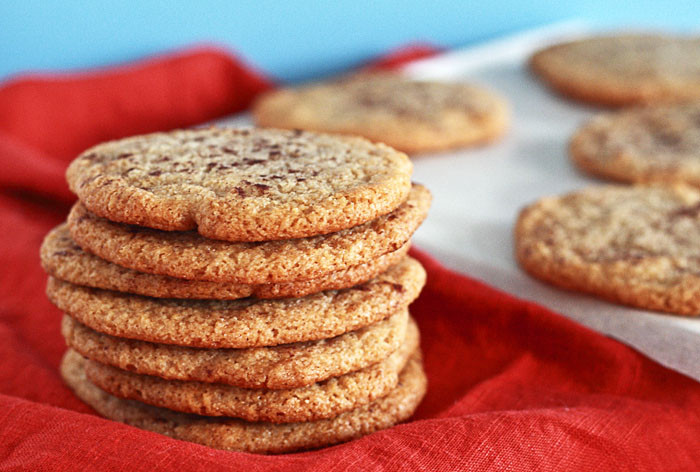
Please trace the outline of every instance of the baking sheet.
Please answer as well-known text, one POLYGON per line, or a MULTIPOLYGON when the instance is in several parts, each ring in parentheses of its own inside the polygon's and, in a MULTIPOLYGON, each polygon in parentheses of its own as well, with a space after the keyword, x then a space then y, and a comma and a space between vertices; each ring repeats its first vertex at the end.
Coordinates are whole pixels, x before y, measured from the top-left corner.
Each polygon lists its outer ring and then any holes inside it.
MULTIPOLYGON (((589 327, 626 343, 666 366, 700 380, 700 321, 622 307, 587 296, 558 290, 529 277, 518 268, 513 258, 512 228, 519 209, 543 196, 571 191, 601 182, 577 173, 569 161, 566 151, 567 141, 578 126, 599 110, 556 97, 530 74, 525 66, 527 59, 533 51, 548 44, 585 35, 592 29, 583 22, 573 21, 510 36, 474 47, 454 51, 409 65, 403 71, 411 77, 445 80, 463 80, 488 86, 506 96, 513 108, 512 128, 506 138, 496 144, 483 148, 415 157, 414 180, 428 186, 434 195, 434 202, 427 220, 414 237, 414 245, 427 251, 447 266, 525 299, 533 300, 589 327)), ((240 115, 222 122, 234 125, 251 124, 248 115, 240 115)))

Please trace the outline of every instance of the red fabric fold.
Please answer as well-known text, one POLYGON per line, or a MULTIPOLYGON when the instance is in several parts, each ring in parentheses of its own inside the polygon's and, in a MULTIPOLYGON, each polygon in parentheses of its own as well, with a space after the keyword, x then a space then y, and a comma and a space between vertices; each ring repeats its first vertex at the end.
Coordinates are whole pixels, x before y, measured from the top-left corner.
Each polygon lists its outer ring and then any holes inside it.
POLYGON ((395 69, 408 63, 433 56, 441 50, 432 45, 425 43, 418 42, 406 45, 398 49, 389 52, 383 56, 373 61, 365 66, 363 70, 371 71, 388 70, 395 69))
POLYGON ((198 47, 129 64, 84 74, 80 73, 28 76, 10 80, 0 88, 0 146, 4 161, 12 164, 0 176, 0 185, 7 186, 15 185, 42 193, 49 191, 58 198, 71 200, 66 185, 53 178, 56 169, 62 169, 83 150, 98 143, 131 135, 194 125, 246 109, 257 94, 272 87, 272 82, 228 53, 213 47, 198 47), (51 178, 48 185, 42 180, 29 177, 39 172, 51 178))
POLYGON ((60 314, 43 295, 46 278, 39 265, 38 249, 44 234, 65 217, 70 196, 63 181, 63 169, 74 155, 95 142, 135 133, 190 125, 247 107, 254 95, 272 84, 231 56, 217 50, 201 48, 99 72, 13 80, 0 87, 0 155, 4 171, 0 175, 0 402, 0 470, 338 470, 700 470, 700 384, 661 366, 620 343, 596 334, 542 307, 512 297, 465 276, 449 271, 423 253, 413 252, 428 268, 428 285, 411 310, 420 324, 430 393, 411 421, 353 442, 316 451, 271 457, 221 451, 175 440, 99 418, 64 386, 56 369, 65 346, 59 331, 60 314))

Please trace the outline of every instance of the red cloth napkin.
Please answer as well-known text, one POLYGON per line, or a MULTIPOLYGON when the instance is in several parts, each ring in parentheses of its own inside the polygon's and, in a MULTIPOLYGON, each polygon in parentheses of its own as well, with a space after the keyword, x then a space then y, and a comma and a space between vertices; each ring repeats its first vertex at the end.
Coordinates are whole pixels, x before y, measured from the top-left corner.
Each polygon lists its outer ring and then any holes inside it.
MULTIPOLYGON (((60 312, 43 296, 46 278, 39 265, 38 249, 45 233, 65 217, 70 199, 62 174, 69 160, 84 148, 99 141, 147 131, 190 125, 245 108, 254 96, 272 84, 224 51, 200 48, 103 71, 47 77, 25 77, 5 83, 0 93, 0 304, 0 470, 248 470, 532 470, 700 470, 700 384, 659 365, 622 344, 592 332, 540 306, 519 300, 467 277, 448 271, 425 254, 413 251, 428 269, 428 285, 411 310, 420 324, 430 389, 412 421, 349 443, 317 451, 270 457, 220 451, 171 439, 100 418, 71 394, 58 376, 57 367, 65 345, 59 333, 60 312)), ((413 56, 403 51, 384 62, 390 67, 413 56)))

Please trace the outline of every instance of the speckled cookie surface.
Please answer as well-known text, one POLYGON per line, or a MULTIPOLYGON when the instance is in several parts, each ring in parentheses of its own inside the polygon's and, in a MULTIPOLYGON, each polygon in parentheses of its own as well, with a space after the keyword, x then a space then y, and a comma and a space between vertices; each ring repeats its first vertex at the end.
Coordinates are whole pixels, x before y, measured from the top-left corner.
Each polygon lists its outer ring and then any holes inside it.
POLYGON ((645 186, 627 187, 610 186, 593 188, 559 197, 545 198, 523 210, 517 222, 515 237, 517 259, 523 268, 534 276, 560 287, 586 292, 617 302, 642 308, 692 316, 700 315, 700 258, 700 191, 688 186, 645 186))
POLYGON ((268 129, 224 129, 212 128, 151 134, 104 143, 87 150, 71 163, 66 174, 70 188, 91 211, 110 220, 165 230, 198 230, 204 237, 234 241, 256 241, 305 237, 337 231, 361 224, 393 210, 405 199, 410 189, 411 163, 405 155, 388 147, 357 138, 348 138, 305 132, 268 129))
POLYGON ((94 384, 113 395, 173 410, 210 416, 226 416, 240 418, 249 421, 264 421, 278 423, 287 423, 331 418, 368 403, 387 394, 396 386, 400 372, 413 352, 419 347, 419 337, 417 327, 412 325, 402 346, 387 358, 364 369, 299 388, 278 390, 258 389, 245 389, 224 384, 180 381, 132 373, 109 366, 90 361, 86 365, 87 378, 94 384))
POLYGON ((298 88, 277 90, 269 93, 257 101, 253 108, 254 119, 260 125, 360 135, 377 142, 382 142, 409 153, 446 149, 491 141, 504 133, 509 121, 509 111, 505 101, 490 91, 462 83, 415 81, 393 74, 382 73, 360 75, 298 88))
POLYGON ((201 349, 153 343, 110 336, 94 331, 65 315, 62 324, 62 332, 68 346, 90 359, 125 370, 168 379, 219 383, 252 389, 287 389, 305 386, 367 367, 386 358, 399 347, 405 339, 408 322, 408 311, 403 309, 386 319, 357 330, 328 339, 268 347, 241 349, 201 349))
POLYGON ((85 359, 70 349, 64 357, 61 366, 62 377, 79 398, 105 417, 143 429, 166 435, 173 438, 197 443, 219 449, 260 453, 280 453, 321 447, 354 439, 394 425, 409 418, 425 395, 427 380, 423 371, 419 355, 414 355, 401 373, 397 387, 387 395, 369 404, 331 419, 300 423, 275 424, 269 423, 254 423, 228 418, 213 418, 175 412, 112 396, 92 384, 85 376, 85 359))
POLYGON ((271 298, 300 297, 321 291, 346 288, 366 281, 376 276, 403 258, 409 249, 409 242, 395 251, 380 256, 365 263, 325 275, 318 278, 294 282, 250 285, 252 284, 222 283, 182 279, 162 275, 143 273, 114 264, 84 251, 71 239, 67 225, 61 224, 47 235, 41 248, 41 262, 47 273, 59 279, 73 284, 162 298, 229 299, 236 299, 248 297, 271 298))
POLYGON ((110 222, 91 213, 78 203, 67 217, 72 238, 84 249, 104 259, 138 271, 188 279, 251 284, 279 283, 317 278, 367 262, 372 259, 397 250, 405 245, 427 214, 431 199, 429 191, 416 183, 403 204, 392 212, 361 225, 334 233, 309 238, 253 243, 235 243, 206 239, 194 232, 167 232, 110 222))
POLYGON ((582 127, 571 140, 570 150, 572 159, 580 168, 594 175, 627 182, 638 182, 661 181, 675 183, 682 182, 700 187, 700 102, 686 104, 643 107, 599 115, 582 127))
POLYGON ((612 106, 681 101, 700 99, 700 37, 677 37, 648 34, 627 34, 625 35, 592 37, 576 41, 554 45, 535 54, 531 60, 532 69, 552 87, 563 94, 583 101, 612 106))
POLYGON ((366 283, 347 289, 321 292, 301 298, 266 300, 247 299, 223 301, 219 300, 158 299, 78 286, 49 277, 47 293, 53 303, 73 318, 97 331, 114 336, 166 344, 210 348, 242 348, 268 346, 330 338, 371 324, 386 318, 408 305, 417 297, 425 282, 426 272, 416 260, 408 257, 384 273, 366 283))

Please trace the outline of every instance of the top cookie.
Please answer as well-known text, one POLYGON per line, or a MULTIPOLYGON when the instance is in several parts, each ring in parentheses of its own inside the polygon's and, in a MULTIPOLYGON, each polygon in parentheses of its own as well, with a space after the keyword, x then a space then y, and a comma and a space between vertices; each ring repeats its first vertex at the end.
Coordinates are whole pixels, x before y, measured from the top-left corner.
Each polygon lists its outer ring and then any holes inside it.
POLYGON ((677 186, 617 186, 595 187, 563 196, 544 198, 527 208, 520 214, 516 227, 516 256, 523 268, 536 277, 561 287, 591 293, 613 301, 642 308, 695 316, 700 315, 700 221, 700 191, 692 187, 677 184, 677 186))
POLYGON ((637 108, 597 116, 579 130, 571 141, 570 150, 573 161, 581 168, 595 175, 628 182, 664 181, 669 182, 684 182, 700 187, 700 103, 694 103, 637 108))
POLYGON ((255 103, 252 114, 259 125, 361 135, 374 141, 382 142, 409 153, 446 149, 489 141, 501 135, 507 127, 509 112, 505 101, 487 90, 461 83, 414 81, 395 74, 364 74, 294 89, 283 89, 269 93, 255 103))
POLYGON ((158 133, 104 143, 86 151, 70 164, 66 174, 71 189, 92 212, 109 220, 171 231, 197 229, 204 237, 234 241, 256 241, 298 238, 333 232, 361 224, 393 210, 406 199, 410 188, 411 163, 405 155, 381 144, 373 144, 361 138, 337 137, 313 133, 267 129, 223 129, 212 128, 158 133))
POLYGON ((532 69, 550 85, 563 94, 583 101, 612 106, 649 103, 684 101, 700 98, 700 37, 677 37, 647 34, 628 34, 624 35, 592 37, 549 47, 535 54, 531 60, 532 69))

